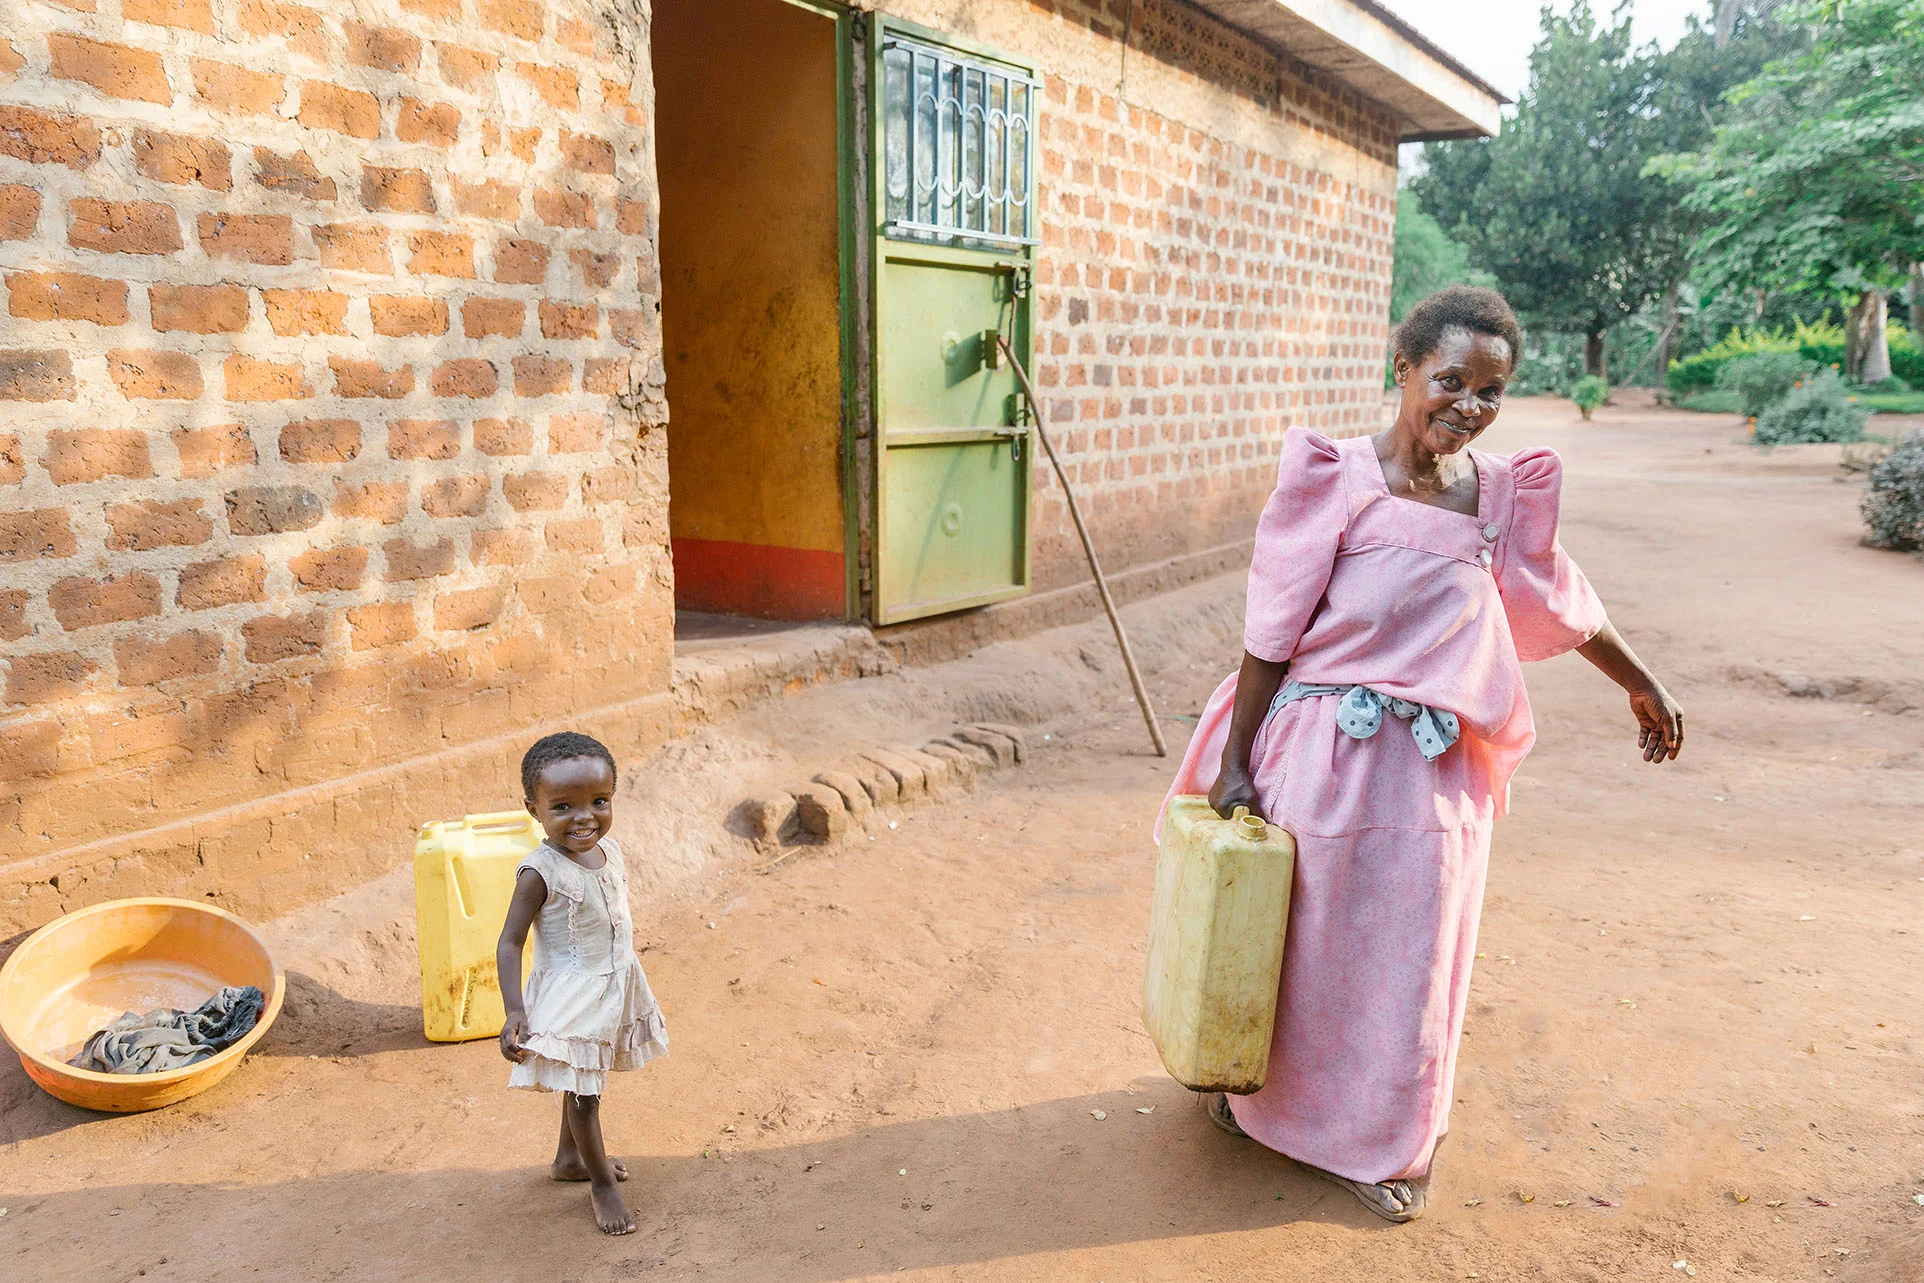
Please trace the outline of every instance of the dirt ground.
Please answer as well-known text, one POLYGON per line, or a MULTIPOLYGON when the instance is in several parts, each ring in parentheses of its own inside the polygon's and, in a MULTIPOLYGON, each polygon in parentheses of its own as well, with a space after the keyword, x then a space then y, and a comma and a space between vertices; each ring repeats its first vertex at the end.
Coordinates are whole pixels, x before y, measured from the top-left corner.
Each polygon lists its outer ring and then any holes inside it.
MULTIPOLYGON (((764 875, 745 846, 640 919, 643 960, 670 1019, 672 1055, 612 1085, 604 1115, 612 1149, 627 1158, 640 1232, 610 1241, 594 1231, 584 1189, 545 1180, 558 1118, 553 1099, 511 1092, 492 1042, 434 1047, 421 1041, 405 873, 272 926, 291 973, 287 1010, 260 1051, 215 1091, 153 1115, 93 1117, 40 1096, 9 1061, 0 1076, 0 1262, 8 1279, 679 1279, 828 1283, 843 1280, 1665 1279, 1924 1280, 1924 722, 1924 563, 1856 546, 1858 480, 1840 484, 1833 449, 1751 452, 1728 419, 1622 408, 1581 426, 1567 404, 1524 403, 1509 410, 1488 445, 1554 444, 1569 463, 1564 535, 1624 630, 1686 705, 1690 748, 1675 765, 1645 767, 1621 696, 1574 656, 1531 670, 1541 739, 1498 831, 1452 1125, 1424 1222, 1391 1228, 1276 1155, 1219 1133, 1162 1070, 1138 1022, 1138 997, 1153 861, 1148 829, 1173 764, 1149 756, 1125 686, 1034 728, 1032 763, 949 802, 904 809, 848 846, 805 850, 764 875)), ((1152 678, 1174 741, 1237 654, 1223 629, 1204 629, 1152 678)), ((1131 609, 1141 630, 1178 633, 1196 592, 1131 609)), ((649 819, 626 815, 632 863, 649 819)))

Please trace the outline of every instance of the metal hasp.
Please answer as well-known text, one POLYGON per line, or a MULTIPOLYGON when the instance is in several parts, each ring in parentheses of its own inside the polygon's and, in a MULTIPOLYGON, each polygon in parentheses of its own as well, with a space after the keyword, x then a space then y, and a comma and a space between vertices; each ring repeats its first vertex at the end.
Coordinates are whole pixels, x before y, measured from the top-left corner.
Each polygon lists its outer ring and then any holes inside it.
POLYGON ((1023 68, 980 52, 966 53, 894 20, 884 19, 872 49, 875 238, 874 305, 876 459, 874 619, 884 625, 990 603, 1028 592, 1030 576, 1031 431, 1016 376, 1000 355, 1005 336, 1024 355, 1030 351, 1034 230, 1033 136, 1040 84, 1023 68))

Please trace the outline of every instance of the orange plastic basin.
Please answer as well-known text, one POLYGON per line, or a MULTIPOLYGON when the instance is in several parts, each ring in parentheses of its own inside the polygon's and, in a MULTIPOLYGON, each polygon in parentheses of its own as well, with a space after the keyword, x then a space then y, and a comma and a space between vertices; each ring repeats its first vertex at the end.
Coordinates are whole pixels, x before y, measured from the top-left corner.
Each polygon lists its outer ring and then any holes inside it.
POLYGON ((222 1080, 269 1028, 282 1007, 285 981, 264 943, 240 917, 200 902, 164 898, 139 898, 107 902, 75 911, 41 928, 27 939, 0 970, 0 1032, 17 1053, 28 1075, 47 1092, 68 1103, 98 1111, 133 1112, 163 1107, 202 1092, 222 1080), (236 1044, 197 1064, 159 1073, 115 1075, 75 1068, 63 1062, 79 1053, 89 1037, 125 1012, 162 1008, 195 1009, 224 986, 252 985, 267 997, 258 1023, 236 1044))

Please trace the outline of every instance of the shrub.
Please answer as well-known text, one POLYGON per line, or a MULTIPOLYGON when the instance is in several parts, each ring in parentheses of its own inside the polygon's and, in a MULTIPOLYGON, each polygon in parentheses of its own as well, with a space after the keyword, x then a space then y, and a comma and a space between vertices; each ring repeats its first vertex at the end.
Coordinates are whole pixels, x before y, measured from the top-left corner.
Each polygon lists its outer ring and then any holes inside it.
POLYGON ((1766 351, 1796 351, 1800 345, 1797 339, 1780 333, 1734 329, 1718 343, 1684 359, 1671 362, 1664 381, 1670 389, 1680 395, 1711 390, 1716 387, 1716 375, 1723 365, 1732 360, 1766 351))
POLYGON ((1729 360, 1717 370, 1715 382, 1717 389, 1737 393, 1741 411, 1748 419, 1757 417, 1814 374, 1817 368, 1796 351, 1768 350, 1729 360))
POLYGON ((1571 391, 1571 398, 1579 408, 1582 418, 1587 421, 1591 418, 1593 411, 1604 403, 1608 392, 1607 383, 1601 376, 1587 375, 1576 381, 1571 391))
POLYGON ((1761 445, 1822 442, 1848 442, 1861 440, 1869 409, 1857 403, 1837 371, 1821 369, 1759 415, 1754 428, 1754 441, 1761 445))
POLYGON ((1910 550, 1924 549, 1924 432, 1916 432, 1899 442, 1893 451, 1871 468, 1868 488, 1860 509, 1869 528, 1864 543, 1876 547, 1910 550))

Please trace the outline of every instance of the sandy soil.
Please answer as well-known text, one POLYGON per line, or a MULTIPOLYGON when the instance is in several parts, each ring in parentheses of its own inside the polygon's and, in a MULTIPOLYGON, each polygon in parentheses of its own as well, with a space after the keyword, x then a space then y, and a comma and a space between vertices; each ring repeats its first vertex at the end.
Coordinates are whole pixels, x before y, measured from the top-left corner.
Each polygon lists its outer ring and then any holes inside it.
MULTIPOLYGON (((494 1045, 430 1046, 420 1040, 406 875, 396 875, 272 928, 291 970, 288 1010, 261 1051, 214 1092, 155 1115, 99 1118, 50 1102, 10 1065, 0 1073, 0 1263, 9 1279, 695 1278, 812 1283, 859 1279, 1190 1280, 1676 1279, 1854 1279, 1874 1283, 1924 1279, 1924 972, 1924 564, 1856 547, 1856 492, 1823 448, 1754 454, 1726 420, 1625 408, 1581 427, 1567 406, 1526 403, 1509 411, 1491 446, 1551 443, 1569 460, 1565 537, 1640 650, 1668 677, 1689 712, 1690 752, 1672 767, 1644 767, 1620 696, 1573 656, 1532 670, 1542 739, 1498 833, 1452 1127, 1425 1222, 1390 1228, 1279 1157, 1220 1134, 1161 1070, 1136 1015, 1153 858, 1147 831, 1171 765, 1148 756, 1124 685, 1051 716, 1030 766, 952 802, 893 812, 896 827, 756 873, 746 845, 643 920, 644 961, 671 1020, 673 1055, 614 1084, 604 1114, 612 1146, 630 1162, 640 1233, 611 1241, 594 1232, 584 1190, 544 1179, 558 1117, 553 1100, 508 1092, 494 1045)), ((1153 684, 1173 717, 1192 713, 1237 655, 1229 633, 1180 619, 1218 612, 1234 585, 1215 585, 1131 611, 1165 661, 1153 684)), ((1099 634, 1004 648, 998 663, 1060 661, 1099 634)), ((862 710, 862 692, 846 687, 813 712, 832 739, 835 704, 862 710)))

